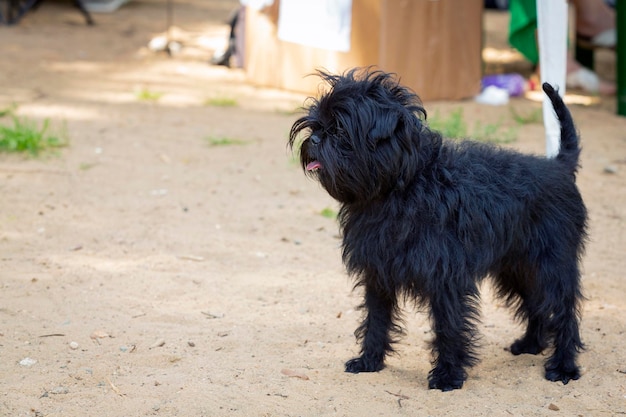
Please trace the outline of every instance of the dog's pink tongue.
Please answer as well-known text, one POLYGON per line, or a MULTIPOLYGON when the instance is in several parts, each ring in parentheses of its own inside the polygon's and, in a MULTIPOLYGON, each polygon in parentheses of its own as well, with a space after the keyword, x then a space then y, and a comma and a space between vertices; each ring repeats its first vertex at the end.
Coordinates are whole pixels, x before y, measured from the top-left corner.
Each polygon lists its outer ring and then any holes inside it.
POLYGON ((323 168, 322 167, 322 164, 318 161, 313 161, 309 163, 308 163, 306 167, 306 170, 308 171, 312 171, 323 168))

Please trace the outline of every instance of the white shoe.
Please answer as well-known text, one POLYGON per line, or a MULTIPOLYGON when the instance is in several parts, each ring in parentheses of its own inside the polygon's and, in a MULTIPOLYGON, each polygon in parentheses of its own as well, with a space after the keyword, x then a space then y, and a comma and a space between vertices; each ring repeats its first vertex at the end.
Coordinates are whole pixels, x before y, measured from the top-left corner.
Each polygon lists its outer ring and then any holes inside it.
POLYGON ((616 85, 601 80, 596 73, 585 67, 581 67, 567 74, 566 79, 566 84, 567 88, 578 89, 582 90, 587 93, 604 95, 607 96, 616 94, 616 85))
POLYGON ((599 92, 600 82, 599 78, 596 73, 584 67, 580 67, 580 68, 567 74, 566 79, 566 84, 567 88, 581 89, 587 92, 595 94, 599 92))

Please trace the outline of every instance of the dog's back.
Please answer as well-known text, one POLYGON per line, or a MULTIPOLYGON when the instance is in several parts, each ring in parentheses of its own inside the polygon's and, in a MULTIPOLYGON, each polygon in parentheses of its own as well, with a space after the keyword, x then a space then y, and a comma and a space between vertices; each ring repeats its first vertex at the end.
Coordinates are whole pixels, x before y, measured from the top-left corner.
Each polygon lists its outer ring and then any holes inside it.
POLYGON ((558 153, 556 159, 566 165, 569 172, 574 176, 579 166, 579 162, 580 148, 578 135, 573 120, 569 111, 558 92, 549 83, 543 83, 543 89, 551 101, 556 114, 561 126, 560 148, 558 153))

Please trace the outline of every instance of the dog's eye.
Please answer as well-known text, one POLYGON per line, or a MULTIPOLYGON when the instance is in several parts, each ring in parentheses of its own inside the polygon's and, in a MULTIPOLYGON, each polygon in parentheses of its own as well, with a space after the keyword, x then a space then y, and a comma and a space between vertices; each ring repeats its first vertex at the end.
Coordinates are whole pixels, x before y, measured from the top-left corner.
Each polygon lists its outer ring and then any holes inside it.
POLYGON ((319 145, 321 142, 321 140, 319 136, 315 135, 311 135, 310 140, 313 145, 319 145))

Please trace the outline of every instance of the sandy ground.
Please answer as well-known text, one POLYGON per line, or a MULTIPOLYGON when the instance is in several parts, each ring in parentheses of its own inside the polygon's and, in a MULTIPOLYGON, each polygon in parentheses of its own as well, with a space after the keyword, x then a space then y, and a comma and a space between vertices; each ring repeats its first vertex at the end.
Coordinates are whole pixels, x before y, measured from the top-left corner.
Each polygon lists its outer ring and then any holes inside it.
MULTIPOLYGON (((15 27, 0 26, 0 109, 16 102, 18 115, 41 123, 48 117, 54 129, 65 130, 70 146, 37 159, 0 153, 0 416, 387 416, 392 415, 423 416, 612 416, 626 414, 625 286, 626 208, 626 119, 616 116, 614 99, 597 100, 593 106, 571 106, 583 139, 582 169, 578 181, 590 211, 591 236, 584 262, 585 303, 582 334, 588 349, 580 358, 584 377, 565 386, 543 380, 543 357, 513 357, 506 349, 522 330, 484 285, 481 363, 472 370, 463 389, 448 393, 427 390, 429 324, 424 313, 406 309, 407 334, 382 373, 354 375, 343 373, 343 362, 358 353, 353 334, 360 316, 358 292, 354 293, 341 265, 337 224, 320 213, 338 207, 316 183, 306 179, 286 148, 287 133, 305 96, 251 87, 240 70, 211 67, 206 61, 228 31, 224 23, 235 1, 177 0, 174 21, 186 37, 182 54, 173 58, 145 50, 149 39, 165 30, 165 10, 163 1, 143 0, 129 3, 113 14, 95 14, 97 25, 89 28, 68 2, 46 2, 15 27), (239 145, 210 146, 211 138, 237 138, 239 145), (235 99, 237 106, 210 106, 208 99, 235 99), (156 101, 138 99, 141 90, 163 94, 156 101)), ((544 152, 542 124, 515 125, 509 106, 485 107, 470 101, 425 103, 430 111, 447 114, 461 107, 468 122, 497 123, 517 129, 517 140, 508 146, 527 152, 544 152)), ((505 47, 506 14, 486 13, 486 47, 505 47)), ((510 105, 523 114, 538 111, 539 103, 518 98, 510 105)), ((601 61, 606 74, 614 77, 614 55, 601 61)))

